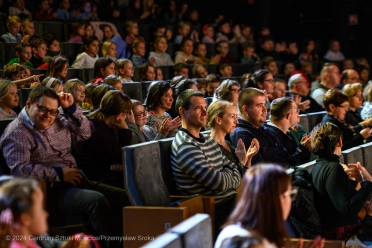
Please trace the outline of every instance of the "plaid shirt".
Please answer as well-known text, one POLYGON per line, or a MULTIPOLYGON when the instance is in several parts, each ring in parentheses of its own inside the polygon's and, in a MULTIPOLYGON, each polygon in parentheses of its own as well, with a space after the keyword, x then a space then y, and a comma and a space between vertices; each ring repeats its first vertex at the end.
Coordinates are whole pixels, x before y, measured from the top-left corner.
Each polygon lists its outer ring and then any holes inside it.
POLYGON ((26 112, 25 107, 21 112, 18 117, 7 126, 0 139, 0 148, 5 158, 12 175, 18 177, 40 179, 44 179, 48 182, 61 181, 57 174, 62 172, 62 167, 77 167, 75 159, 70 152, 72 144, 76 141, 87 140, 91 135, 90 125, 88 120, 83 114, 80 108, 76 108, 76 105, 73 105, 66 114, 67 119, 60 115, 57 116, 52 126, 44 130, 39 130, 35 128, 33 123, 26 112))

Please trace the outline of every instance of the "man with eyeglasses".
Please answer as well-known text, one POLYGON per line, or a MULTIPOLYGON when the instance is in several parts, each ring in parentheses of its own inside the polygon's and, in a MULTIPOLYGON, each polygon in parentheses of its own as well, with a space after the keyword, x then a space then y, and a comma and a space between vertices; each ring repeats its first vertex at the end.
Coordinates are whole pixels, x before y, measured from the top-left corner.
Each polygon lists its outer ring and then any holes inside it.
POLYGON ((310 135, 304 135, 301 140, 298 146, 294 136, 289 132, 289 128, 295 126, 300 122, 300 118, 299 114, 300 110, 297 105, 292 98, 288 97, 283 97, 272 100, 274 101, 271 103, 270 114, 270 121, 265 125, 275 133, 281 143, 281 146, 285 148, 291 156, 297 160, 298 164, 303 164, 309 162, 310 157, 312 149, 310 143, 310 135))
POLYGON ((240 114, 236 127, 230 135, 230 139, 234 146, 237 146, 238 140, 241 138, 247 148, 255 137, 260 145, 259 151, 252 159, 251 163, 254 165, 260 163, 276 163, 286 168, 298 166, 299 164, 298 160, 292 156, 286 148, 282 144, 281 138, 267 126, 265 126, 267 113, 265 92, 256 88, 246 88, 240 93, 238 107, 239 105, 240 114))
POLYGON ((81 109, 76 107, 72 95, 68 93, 57 94, 52 88, 42 86, 33 89, 30 93, 25 106, 17 118, 7 126, 0 139, 0 149, 13 176, 24 178, 44 179, 47 183, 46 202, 47 209, 50 214, 87 214, 97 235, 122 235, 122 219, 121 214, 122 208, 129 203, 124 190, 95 182, 89 181, 77 168, 76 160, 71 153, 71 145, 77 141, 87 140, 91 135, 91 131, 89 121, 83 114, 81 109), (65 117, 59 114, 59 105, 63 108, 65 117))
POLYGON ((299 105, 300 110, 305 113, 308 113, 324 111, 324 108, 320 105, 319 105, 317 101, 310 96, 309 95, 310 90, 306 79, 302 74, 298 73, 291 76, 288 80, 288 88, 292 97, 298 99, 299 105))

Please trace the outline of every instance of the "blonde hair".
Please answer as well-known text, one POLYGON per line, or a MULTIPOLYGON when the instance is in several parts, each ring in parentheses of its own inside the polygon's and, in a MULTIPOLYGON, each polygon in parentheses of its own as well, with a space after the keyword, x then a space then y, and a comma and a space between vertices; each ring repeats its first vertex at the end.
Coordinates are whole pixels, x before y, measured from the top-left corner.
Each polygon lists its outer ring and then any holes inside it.
POLYGON ((72 79, 71 79, 67 81, 66 82, 64 85, 64 91, 70 93, 76 92, 79 88, 81 86, 85 86, 85 84, 80 80, 76 78, 72 79))
POLYGON ((0 79, 0 98, 2 98, 8 94, 10 90, 10 89, 12 86, 16 86, 16 84, 9 80, 2 79, 1 81, 0 79))
POLYGON ((143 104, 139 101, 135 99, 131 99, 132 105, 132 109, 133 111, 135 107, 141 105, 143 106, 143 104))
POLYGON ((111 41, 105 41, 104 43, 103 41, 102 47, 102 51, 101 49, 102 55, 102 57, 106 57, 107 55, 107 51, 110 46, 110 45, 115 44, 116 46, 116 43, 111 41))
POLYGON ((118 59, 116 65, 117 63, 117 74, 119 70, 119 69, 123 69, 127 63, 128 65, 128 63, 132 61, 128 59, 118 59))
POLYGON ((8 16, 7 21, 6 20, 7 25, 15 23, 22 23, 20 17, 19 17, 15 15, 10 15, 12 16, 8 16))
POLYGON ((216 101, 211 103, 208 108, 207 113, 208 111, 207 120, 207 128, 212 129, 215 124, 215 118, 218 117, 222 118, 222 117, 225 113, 227 107, 229 106, 233 106, 233 104, 231 102, 223 100, 218 100, 216 101))
POLYGON ((342 92, 348 97, 352 97, 356 95, 357 95, 358 91, 361 91, 362 89, 362 84, 360 83, 351 83, 353 84, 349 84, 345 85, 342 89, 342 92))

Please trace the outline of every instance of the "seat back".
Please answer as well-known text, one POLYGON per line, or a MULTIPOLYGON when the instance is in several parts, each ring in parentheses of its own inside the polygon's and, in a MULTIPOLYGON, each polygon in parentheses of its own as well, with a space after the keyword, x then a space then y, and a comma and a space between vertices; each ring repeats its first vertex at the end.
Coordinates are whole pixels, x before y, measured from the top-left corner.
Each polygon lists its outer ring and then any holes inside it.
MULTIPOLYGON (((10 175, 10 170, 3 155, 1 149, 0 151, 0 175, 10 175)), ((0 119, 0 137, 8 125, 8 124, 12 122, 15 118, 2 118, 4 119, 0 119)))
POLYGON ((182 244, 180 235, 173 233, 163 233, 163 234, 157 237, 153 240, 149 242, 142 246, 140 247, 143 248, 151 248, 155 247, 170 248, 177 248, 182 247, 182 244))
POLYGON ((303 164, 302 164, 296 167, 300 168, 305 169, 310 173, 311 173, 312 169, 314 166, 316 162, 316 160, 314 160, 307 163, 303 164))
POLYGON ((94 74, 94 68, 83 68, 83 81, 86 85, 92 78, 93 80, 94 74))
POLYGON ((38 24, 41 25, 42 34, 43 33, 47 31, 53 33, 54 33, 59 37, 61 41, 64 41, 68 39, 68 37, 65 37, 65 29, 64 24, 63 22, 51 21, 43 21, 38 24))
POLYGON ((129 82, 127 83, 122 83, 122 87, 124 94, 125 94, 131 98, 131 99, 135 99, 141 102, 143 101, 142 88, 142 86, 140 82, 129 82))
POLYGON ((71 66, 75 60, 78 54, 82 52, 83 50, 83 43, 81 42, 61 42, 60 44, 61 48, 61 52, 68 61, 69 62, 69 66, 71 66))
POLYGON ((313 128, 315 126, 321 122, 323 117, 326 113, 326 111, 319 111, 321 112, 317 112, 309 113, 307 114, 308 118, 308 131, 311 131, 313 128))
POLYGON ((174 233, 180 235, 181 239, 182 245, 181 247, 204 248, 213 248, 212 231, 212 226, 211 217, 207 214, 196 214, 191 217, 185 220, 169 230, 170 233, 174 233))
POLYGON ((359 147, 355 147, 342 151, 341 153, 343 156, 343 163, 346 164, 360 162, 363 166, 363 160, 362 149, 358 146, 359 147))
POLYGON ((125 170, 124 177, 124 184, 131 203, 135 206, 166 206, 170 204, 171 200, 162 176, 161 171, 160 149, 157 141, 149 141, 151 142, 142 143, 124 147, 124 166, 125 170))
POLYGON ((25 106, 26 104, 26 102, 30 93, 32 90, 32 88, 23 88, 21 89, 22 99, 22 106, 25 106))
POLYGON ((66 81, 70 79, 78 78, 79 79, 82 81, 83 81, 83 69, 79 68, 68 68, 67 70, 66 81))
POLYGON ((177 191, 176 184, 173 178, 171 167, 170 156, 172 143, 174 139, 174 137, 170 138, 158 140, 160 150, 161 166, 162 176, 165 184, 170 195, 179 195, 179 192, 177 191))
POLYGON ((15 52, 15 48, 18 43, 14 43, 2 42, 4 43, 0 43, 1 46, 2 44, 2 54, 0 54, 2 62, 1 64, 4 65, 8 64, 8 62, 12 59, 16 57, 15 52))
POLYGON ((300 125, 306 129, 306 130, 310 132, 312 130, 309 130, 308 116, 305 114, 300 114, 300 120, 299 125, 300 125))
POLYGON ((362 152, 363 160, 363 164, 362 164, 367 170, 371 175, 372 173, 372 142, 371 142, 358 146, 361 148, 362 152))

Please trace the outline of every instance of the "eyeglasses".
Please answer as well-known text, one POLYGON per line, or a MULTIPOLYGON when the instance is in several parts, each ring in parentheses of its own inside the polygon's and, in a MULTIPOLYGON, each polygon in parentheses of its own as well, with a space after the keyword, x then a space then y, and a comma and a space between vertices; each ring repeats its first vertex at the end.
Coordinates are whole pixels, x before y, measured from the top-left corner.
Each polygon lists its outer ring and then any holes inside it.
POLYGON ((230 91, 236 93, 240 93, 241 91, 241 89, 239 88, 235 89, 231 89, 230 91))
POLYGON ((264 79, 266 80, 262 80, 265 82, 274 83, 274 79, 264 79))
POLYGON ((50 110, 38 104, 36 100, 34 100, 34 102, 36 106, 37 107, 39 112, 43 114, 48 114, 48 113, 52 116, 57 116, 59 114, 59 110, 58 109, 50 110))
POLYGON ((300 109, 298 108, 294 108, 296 107, 292 108, 296 111, 294 112, 300 113, 300 109))
POLYGON ((293 201, 296 197, 298 193, 298 188, 293 188, 293 189, 286 191, 283 193, 283 196, 290 196, 293 201))
POLYGON ((139 114, 134 114, 134 116, 141 117, 146 116, 147 112, 148 111, 144 111, 142 112, 137 113, 139 114))
POLYGON ((273 84, 274 83, 274 79, 265 79, 264 82, 268 82, 273 84))
POLYGON ((348 105, 344 106, 340 105, 336 105, 336 107, 338 107, 346 109, 350 106, 348 105))

